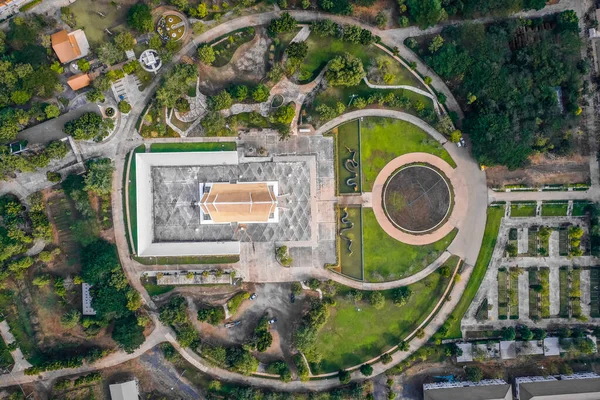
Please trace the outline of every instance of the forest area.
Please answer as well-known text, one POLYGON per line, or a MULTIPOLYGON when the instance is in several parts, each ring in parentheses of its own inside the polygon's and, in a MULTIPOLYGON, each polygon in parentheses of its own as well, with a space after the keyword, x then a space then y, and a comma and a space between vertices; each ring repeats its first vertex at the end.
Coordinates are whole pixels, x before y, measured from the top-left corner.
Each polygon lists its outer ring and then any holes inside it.
POLYGON ((512 19, 488 25, 472 23, 458 26, 447 26, 440 35, 422 39, 408 38, 406 44, 418 53, 447 83, 465 111, 463 130, 470 135, 473 145, 473 153, 480 163, 487 166, 504 165, 513 170, 526 165, 531 154, 552 152, 557 155, 567 155, 573 151, 573 138, 576 133, 581 112, 580 99, 583 86, 583 75, 590 71, 589 61, 581 59, 581 42, 577 15, 571 10, 543 19, 521 20, 512 19))

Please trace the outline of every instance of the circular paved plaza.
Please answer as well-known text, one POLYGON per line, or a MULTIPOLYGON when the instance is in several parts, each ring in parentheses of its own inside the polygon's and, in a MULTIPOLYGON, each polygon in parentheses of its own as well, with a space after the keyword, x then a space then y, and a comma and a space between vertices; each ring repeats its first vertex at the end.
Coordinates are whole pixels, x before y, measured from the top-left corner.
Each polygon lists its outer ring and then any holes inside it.
POLYGON ((432 230, 439 226, 445 219, 451 207, 452 201, 452 196, 447 179, 436 169, 427 165, 408 165, 396 171, 387 181, 383 190, 383 205, 386 215, 397 228, 413 233, 424 233, 432 230))

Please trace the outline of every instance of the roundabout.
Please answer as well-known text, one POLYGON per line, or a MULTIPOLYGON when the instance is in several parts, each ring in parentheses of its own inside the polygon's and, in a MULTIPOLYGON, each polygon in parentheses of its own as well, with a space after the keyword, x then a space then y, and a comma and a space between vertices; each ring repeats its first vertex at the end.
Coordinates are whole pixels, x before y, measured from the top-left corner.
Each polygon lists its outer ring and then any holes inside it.
POLYGON ((385 213, 393 224, 404 231, 417 234, 425 233, 433 230, 441 224, 451 210, 452 200, 452 194, 449 184, 443 174, 432 167, 425 165, 416 164, 407 166, 395 172, 386 183, 383 195, 383 205, 385 213))

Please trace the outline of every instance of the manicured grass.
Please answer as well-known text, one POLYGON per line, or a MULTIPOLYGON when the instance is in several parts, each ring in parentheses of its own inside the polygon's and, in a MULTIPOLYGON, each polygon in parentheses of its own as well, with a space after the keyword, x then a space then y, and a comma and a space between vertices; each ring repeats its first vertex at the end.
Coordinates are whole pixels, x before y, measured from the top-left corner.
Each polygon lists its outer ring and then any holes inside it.
POLYGON ((360 59, 363 63, 366 72, 370 66, 376 66, 378 62, 384 62, 389 63, 389 72, 395 77, 393 85, 409 85, 424 89, 422 85, 413 74, 382 50, 373 45, 366 46, 359 44, 354 44, 331 37, 320 37, 315 34, 311 34, 306 41, 308 48, 308 54, 300 70, 312 73, 310 80, 314 78, 331 59, 338 55, 349 53, 360 59))
POLYGON ((175 286, 165 285, 159 285, 148 283, 143 285, 146 290, 151 297, 161 295, 165 293, 167 293, 175 289, 175 286))
MULTIPOLYGON (((348 242, 338 235, 338 244, 340 247, 340 261, 342 274, 361 280, 363 279, 362 256, 362 231, 361 208, 357 207, 348 207, 347 210, 348 214, 347 221, 354 223, 353 228, 344 232, 344 236, 352 240, 352 254, 350 255, 348 248, 348 242)), ((344 210, 340 210, 340 217, 344 214, 344 210)), ((340 221, 339 226, 339 230, 343 227, 340 221)))
POLYGON ((518 273, 516 273, 514 268, 510 268, 509 279, 510 284, 509 293, 509 311, 511 319, 517 319, 519 316, 519 311, 518 304, 519 306, 518 285, 518 273))
POLYGON ((414 152, 425 152, 440 157, 453 167, 457 167, 448 153, 439 143, 420 128, 405 121, 387 118, 364 118, 360 125, 361 141, 361 157, 363 180, 363 191, 371 191, 376 178, 379 173, 388 162, 401 155, 414 152))
POLYGON ((363 209, 363 237, 364 269, 365 281, 372 282, 381 282, 401 279, 419 272, 440 256, 456 236, 457 230, 455 229, 442 239, 429 245, 419 246, 404 244, 389 236, 381 227, 377 221, 372 209, 363 209))
POLYGON ((568 205, 567 203, 563 204, 553 203, 543 203, 541 212, 542 216, 566 216, 567 214, 568 205))
POLYGON ((346 294, 351 290, 347 288, 340 290, 336 298, 337 305, 330 308, 330 316, 324 328, 319 332, 316 343, 316 349, 322 356, 322 362, 318 368, 311 364, 312 373, 323 373, 332 372, 355 365, 377 356, 403 339, 419 325, 432 310, 448 285, 448 279, 442 278, 439 273, 433 273, 424 279, 408 287, 413 294, 405 305, 398 307, 391 302, 391 291, 382 291, 386 299, 385 305, 380 311, 368 303, 368 292, 364 292, 363 300, 355 304, 346 294))
POLYGON ((536 213, 536 207, 537 207, 535 203, 511 203, 511 212, 510 217, 535 217, 536 213))
POLYGON ((541 288, 540 296, 541 296, 540 304, 541 312, 541 318, 549 318, 550 314, 549 283, 549 268, 541 268, 538 275, 541 288))
POLYGON ((468 283, 462 296, 452 314, 453 318, 448 321, 448 332, 445 338, 461 338, 462 334, 460 328, 461 320, 468 309, 475 296, 484 277, 491 259, 496 242, 501 220, 504 215, 504 207, 489 207, 487 211, 487 217, 485 230, 479 255, 468 283))
POLYGON ((580 282, 581 284, 580 275, 580 268, 574 268, 570 270, 571 280, 571 289, 569 294, 571 307, 572 311, 572 316, 576 318, 582 315, 581 306, 581 295, 580 282))
POLYGON ((360 162, 361 158, 360 156, 359 123, 358 119, 346 123, 338 127, 336 138, 337 162, 337 179, 338 191, 343 194, 350 193, 360 193, 361 189, 360 162), (348 171, 345 167, 346 162, 351 158, 351 154, 348 149, 355 151, 354 160, 360 163, 357 169, 358 176, 355 180, 357 185, 356 188, 350 186, 346 183, 349 178, 353 178, 354 174, 348 171))
MULTIPOLYGON (((141 145, 134 149, 134 153, 130 156, 132 157, 131 162, 129 176, 128 196, 129 198, 129 214, 131 230, 131 234, 133 242, 133 249, 129 248, 133 253, 137 253, 137 202, 136 179, 136 163, 135 154, 145 152, 145 145, 141 145)), ((131 247, 131 244, 129 240, 129 226, 126 226, 126 234, 128 241, 128 246, 131 247)), ((125 168, 127 167, 130 155, 128 154, 125 160, 125 168)), ((125 170, 123 178, 124 184, 127 176, 126 169, 125 170)), ((126 208, 126 203, 124 198, 123 205, 126 208)))
POLYGON ((568 285, 568 271, 567 267, 561 267, 559 271, 559 277, 560 299, 560 307, 559 316, 564 318, 568 317, 569 300, 568 285))
POLYGON ((231 264, 239 262, 239 255, 221 255, 223 256, 215 255, 205 256, 176 256, 154 257, 134 257, 135 260, 141 264, 146 265, 182 265, 205 264, 231 264))
POLYGON ((573 204, 572 212, 572 216, 585 216, 586 214, 586 210, 590 203, 587 201, 574 201, 573 204))
POLYGON ((200 152, 223 151, 234 151, 238 148, 235 142, 190 142, 188 143, 155 143, 151 145, 150 152, 200 152))

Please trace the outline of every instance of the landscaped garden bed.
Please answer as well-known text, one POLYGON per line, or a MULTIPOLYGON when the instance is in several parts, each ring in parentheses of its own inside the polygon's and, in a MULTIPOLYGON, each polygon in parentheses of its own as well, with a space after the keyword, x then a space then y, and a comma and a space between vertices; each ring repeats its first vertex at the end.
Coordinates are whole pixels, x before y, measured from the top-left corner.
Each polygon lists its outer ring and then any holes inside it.
POLYGON ((509 268, 509 279, 508 302, 510 319, 519 319, 519 295, 518 280, 519 274, 523 271, 518 268, 509 268))
POLYGON ((538 271, 535 269, 528 269, 529 285, 529 316, 533 321, 537 321, 541 318, 539 301, 539 286, 538 271))
POLYGON ((550 289, 549 284, 549 268, 540 268, 539 273, 539 283, 541 288, 540 293, 540 300, 541 318, 550 318, 550 304, 549 293, 550 289))
POLYGON ((559 270, 559 277, 560 299, 560 307, 559 316, 563 318, 568 318, 569 314, 569 306, 570 308, 569 299, 569 276, 568 267, 562 266, 559 270))
POLYGON ((215 55, 215 60, 211 65, 215 67, 222 67, 229 63, 235 52, 240 46, 252 40, 255 35, 255 27, 247 27, 229 34, 214 41, 212 45, 215 55))
POLYGON ((569 293, 569 297, 571 306, 571 314, 573 318, 577 318, 582 316, 581 304, 580 273, 580 268, 572 268, 570 271, 570 279, 571 285, 569 293))
POLYGON ((354 120, 339 126, 335 135, 336 157, 337 189, 340 194, 361 193, 361 160, 360 143, 359 120, 354 120))
POLYGON ((341 273, 355 279, 363 280, 363 261, 362 228, 362 213, 360 207, 347 207, 338 211, 340 220, 338 227, 338 244, 339 248, 341 273), (347 222, 344 225, 342 218, 347 222))
POLYGON ((590 315, 592 318, 596 318, 600 317, 600 268, 590 268, 590 315))
POLYGON ((567 216, 568 203, 564 202, 557 203, 551 202, 544 202, 542 205, 541 215, 544 216, 554 217, 559 216, 567 216))
POLYGON ((498 270, 497 284, 498 282, 498 319, 507 319, 509 313, 508 312, 508 273, 505 267, 498 270))
POLYGON ((202 152, 225 151, 235 151, 237 147, 236 142, 189 142, 187 143, 155 143, 151 145, 150 152, 202 152))
POLYGON ((575 200, 574 202, 573 200, 572 216, 580 217, 581 216, 585 216, 586 214, 586 210, 589 208, 590 202, 586 201, 581 201, 575 200))
POLYGON ((185 23, 182 18, 178 15, 172 14, 166 14, 161 17, 157 25, 156 30, 159 36, 165 41, 171 40, 173 41, 177 41, 181 39, 185 33, 185 23))

